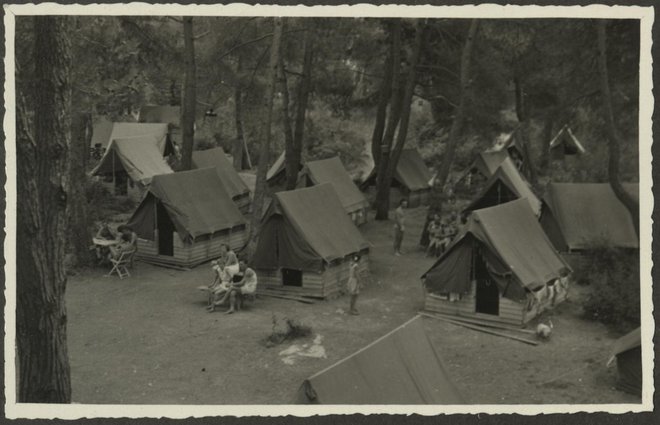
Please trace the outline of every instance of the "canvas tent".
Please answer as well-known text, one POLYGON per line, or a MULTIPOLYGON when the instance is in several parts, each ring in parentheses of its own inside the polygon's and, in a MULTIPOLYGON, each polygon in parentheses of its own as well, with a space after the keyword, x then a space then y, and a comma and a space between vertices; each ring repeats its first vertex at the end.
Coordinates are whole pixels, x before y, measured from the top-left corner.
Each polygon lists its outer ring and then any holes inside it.
MULTIPOLYGON (((550 183, 547 187, 540 221, 545 231, 557 250, 564 252, 588 250, 596 246, 605 245, 620 248, 638 248, 639 244, 630 213, 615 195, 609 184, 605 183, 550 183)), ((624 189, 630 193, 635 199, 639 199, 639 184, 624 184, 624 189)))
POLYGON ((93 123, 92 129, 91 148, 95 148, 98 147, 103 148, 109 143, 111 132, 112 134, 113 122, 107 116, 103 115, 96 117, 93 123))
POLYGON ((550 155, 552 159, 562 159, 567 155, 579 155, 584 154, 586 150, 574 134, 569 126, 565 124, 550 142, 549 145, 550 155))
POLYGON ((498 151, 484 151, 479 153, 475 159, 457 180, 457 181, 465 181, 468 186, 471 185, 474 175, 478 175, 485 179, 490 178, 495 172, 500 165, 508 157, 508 153, 505 149, 498 151))
POLYGON ((338 156, 332 158, 314 161, 308 161, 299 176, 299 186, 306 187, 326 183, 330 183, 338 196, 342 205, 355 224, 359 225, 365 223, 367 219, 367 211, 369 204, 365 197, 352 180, 338 156))
POLYGON ((155 123, 142 123, 120 122, 114 122, 108 139, 103 142, 103 146, 105 149, 111 140, 122 138, 130 138, 142 136, 149 136, 153 138, 162 156, 167 156, 174 153, 174 148, 169 136, 167 124, 155 123))
POLYGON ((145 187, 150 184, 152 177, 156 175, 172 173, 173 172, 160 153, 156 145, 156 140, 150 136, 141 137, 114 139, 110 143, 98 165, 91 172, 92 175, 111 175, 114 177, 118 174, 123 173, 127 174, 130 179, 141 187, 145 187))
MULTIPOLYGON (((332 185, 326 183, 311 187, 276 193, 264 216, 256 251, 253 257, 253 265, 260 278, 260 285, 278 290, 323 298, 336 296, 342 286, 348 280, 348 266, 350 255, 358 253, 367 254, 369 245, 346 213, 332 185)), ((360 264, 364 270, 369 263, 365 254, 360 264)))
POLYGON ((268 187, 270 188, 271 192, 276 192, 285 189, 286 183, 286 173, 285 154, 284 150, 277 158, 271 166, 267 172, 266 178, 268 187))
POLYGON ((152 263, 190 267, 219 256, 221 244, 227 244, 233 249, 241 248, 247 240, 246 221, 226 191, 215 169, 207 168, 154 176, 147 193, 129 221, 129 224, 139 236, 137 256, 152 263))
POLYGON ((541 211, 541 202, 531 189, 528 183, 515 166, 510 158, 505 158, 494 173, 485 184, 483 189, 479 195, 466 207, 464 211, 472 211, 478 209, 490 207, 517 199, 526 199, 535 215, 539 215, 541 211))
POLYGON ((424 330, 424 324, 419 315, 355 353, 305 380, 298 393, 299 403, 372 405, 379 404, 424 404, 447 405, 463 404, 465 401, 445 370, 441 358, 424 330))
MULTIPOLYGON (((399 193, 393 192, 390 195, 390 203, 393 205, 399 204, 400 199, 407 199, 409 207, 413 208, 428 203, 430 188, 430 182, 433 177, 417 150, 412 148, 402 150, 400 158, 392 180, 392 187, 399 193)), ((377 171, 375 167, 361 185, 364 188, 376 185, 377 171)))
POLYGON ((642 386, 642 367, 641 344, 641 328, 638 328, 620 338, 614 345, 608 365, 612 364, 616 360, 618 375, 617 387, 624 391, 641 396, 642 386))
POLYGON ((567 276, 571 271, 569 266, 555 250, 544 233, 526 200, 520 199, 492 207, 478 210, 472 213, 463 233, 422 277, 426 292, 426 309, 447 314, 479 317, 490 320, 519 324, 527 322, 544 310, 563 300, 566 294, 567 276))
POLYGON ((237 205, 242 213, 246 214, 249 210, 250 200, 250 190, 233 167, 222 148, 219 147, 201 151, 193 151, 192 161, 193 167, 198 169, 211 167, 215 168, 223 184, 225 189, 237 205))
POLYGON ((170 137, 174 142, 181 143, 181 132, 180 128, 181 112, 180 106, 166 105, 145 105, 140 109, 139 120, 140 123, 161 123, 168 124, 168 129, 170 137))

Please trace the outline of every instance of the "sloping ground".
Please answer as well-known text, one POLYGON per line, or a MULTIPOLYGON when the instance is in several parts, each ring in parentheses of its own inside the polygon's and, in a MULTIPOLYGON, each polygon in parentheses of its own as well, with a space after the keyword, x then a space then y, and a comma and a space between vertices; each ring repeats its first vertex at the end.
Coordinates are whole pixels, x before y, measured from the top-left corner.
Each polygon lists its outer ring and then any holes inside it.
MULTIPOLYGON (((221 404, 268 404, 291 403, 304 379, 349 355, 410 319, 424 305, 419 276, 433 262, 416 249, 425 211, 418 209, 410 212, 409 233, 404 240, 404 257, 394 257, 391 252, 392 223, 370 222, 361 228, 367 240, 373 244, 371 259, 373 282, 363 290, 358 303, 361 316, 346 315, 348 297, 310 305, 284 300, 261 297, 245 311, 229 316, 219 312, 209 314, 204 310, 205 296, 194 287, 207 283, 211 277, 209 265, 203 265, 187 273, 138 263, 131 279, 105 278, 106 269, 95 269, 70 279, 67 291, 69 346, 74 401, 80 403, 221 404), (272 331, 272 316, 295 318, 312 327, 313 336, 296 344, 311 343, 317 334, 321 335, 327 358, 301 358, 292 365, 285 364, 278 354, 290 344, 267 348, 258 342, 272 331)), ((470 403, 605 403, 640 402, 634 397, 614 390, 615 369, 605 369, 603 360, 618 335, 611 335, 600 325, 580 320, 577 299, 583 294, 573 291, 569 302, 557 310, 553 318, 555 329, 551 340, 536 347, 480 333, 431 319, 425 319, 425 327, 456 385, 470 403)))

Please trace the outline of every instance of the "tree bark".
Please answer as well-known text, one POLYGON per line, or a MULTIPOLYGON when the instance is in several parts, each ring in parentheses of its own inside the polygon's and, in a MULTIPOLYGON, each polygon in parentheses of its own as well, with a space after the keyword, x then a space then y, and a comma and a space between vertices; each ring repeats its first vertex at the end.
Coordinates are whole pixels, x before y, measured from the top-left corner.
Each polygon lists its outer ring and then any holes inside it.
POLYGON ((608 171, 609 183, 613 191, 617 197, 629 211, 631 215, 637 236, 639 239, 639 206, 635 200, 628 194, 623 187, 619 176, 620 172, 619 168, 620 156, 620 137, 615 123, 612 99, 609 83, 606 48, 607 50, 606 20, 599 20, 596 25, 597 29, 598 53, 598 62, 601 91, 608 133, 608 149, 609 153, 608 164, 608 171))
POLYGON ((242 67, 242 56, 239 51, 237 61, 237 69, 236 73, 237 77, 237 83, 234 91, 235 113, 236 138, 233 145, 232 151, 234 168, 238 171, 245 169, 245 165, 244 150, 246 150, 246 145, 244 136, 242 102, 243 104, 242 67))
MULTIPOLYGON (((478 19, 473 19, 469 28, 467 38, 464 45, 461 58, 460 83, 461 90, 459 103, 457 107, 455 116, 451 126, 447 141, 446 151, 441 162, 432 190, 441 194, 447 181, 455 155, 457 145, 464 123, 471 80, 470 75, 471 60, 472 52, 479 24, 478 19)), ((436 202, 430 206, 431 212, 441 213, 442 207, 443 196, 435 196, 436 202)))
POLYGON ((381 149, 381 145, 383 141, 383 137, 387 116, 387 109, 392 93, 392 57, 393 53, 391 48, 384 63, 384 73, 379 90, 378 102, 376 114, 376 120, 372 134, 371 151, 375 169, 378 169, 380 161, 381 149))
POLYGON ((182 102, 182 146, 180 170, 190 170, 192 167, 192 155, 194 143, 196 98, 196 73, 193 24, 193 17, 183 17, 184 43, 184 80, 182 102))
POLYGON ((291 190, 296 187, 299 168, 300 163, 295 161, 294 154, 294 139, 289 110, 290 108, 289 89, 282 56, 280 55, 278 59, 278 77, 282 93, 282 111, 284 135, 285 147, 285 167, 286 181, 285 186, 286 190, 291 190))
POLYGON ((517 131, 513 136, 516 141, 516 144, 521 148, 523 156, 523 170, 532 185, 537 184, 537 175, 535 167, 530 154, 529 143, 529 135, 530 131, 529 126, 529 112, 524 99, 524 89, 523 84, 519 77, 514 77, 515 93, 516 104, 515 102, 516 114, 520 125, 517 131))
POLYGON ((391 97, 389 107, 389 116, 384 133, 380 149, 380 159, 378 165, 376 179, 376 196, 375 203, 376 213, 375 220, 387 220, 389 208, 389 186, 384 185, 386 172, 389 166, 389 156, 396 129, 400 120, 402 103, 401 98, 400 67, 401 69, 401 19, 396 19, 392 25, 392 31, 391 54, 392 60, 391 97))
POLYGON ((17 307, 16 312, 18 368, 18 401, 34 403, 69 403, 71 399, 70 371, 67 352, 65 292, 67 280, 63 264, 66 246, 67 208, 70 199, 67 180, 70 143, 70 131, 71 83, 70 79, 71 49, 67 31, 70 18, 39 16, 34 18, 35 30, 34 52, 36 85, 33 93, 29 93, 29 103, 34 112, 34 125, 31 124, 28 109, 22 94, 18 93, 17 112, 17 188, 20 195, 17 200, 17 307))
POLYGON ((67 214, 69 220, 68 227, 68 252, 73 255, 73 265, 77 266, 86 264, 90 260, 89 241, 89 236, 91 228, 85 194, 88 178, 86 173, 92 132, 92 118, 90 112, 80 112, 73 116, 71 128, 71 139, 69 168, 68 172, 70 185, 69 190, 69 197, 74 201, 69 204, 69 210, 67 214))
POLYGON ((270 49, 269 70, 267 87, 265 99, 266 119, 264 123, 264 136, 261 142, 259 160, 257 171, 250 232, 250 241, 247 249, 250 259, 254 252, 258 238, 263 210, 264 201, 266 189, 266 176, 268 168, 271 137, 272 110, 276 83, 283 23, 281 18, 274 18, 274 28, 272 42, 270 49))
POLYGON ((294 123, 293 140, 292 161, 299 166, 302 160, 302 153, 306 114, 311 88, 313 60, 314 34, 309 32, 313 30, 306 30, 303 36, 303 60, 302 77, 297 91, 296 114, 294 123))
MULTIPOLYGON (((410 68, 407 77, 405 89, 402 101, 402 108, 400 121, 395 145, 390 158, 384 185, 389 187, 406 141, 411 109, 416 81, 416 70, 420 57, 423 45, 425 28, 418 19, 415 24, 415 37, 412 57, 410 63, 410 68)), ((389 204, 389 191, 387 191, 388 197, 387 203, 389 204)))

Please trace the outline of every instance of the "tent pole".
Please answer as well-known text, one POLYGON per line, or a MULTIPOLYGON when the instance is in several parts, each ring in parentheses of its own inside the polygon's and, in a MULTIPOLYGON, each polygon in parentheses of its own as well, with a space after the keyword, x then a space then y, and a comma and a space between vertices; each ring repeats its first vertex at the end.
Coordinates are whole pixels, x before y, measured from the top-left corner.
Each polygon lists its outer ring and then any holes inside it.
POLYGON ((113 149, 112 156, 112 176, 113 188, 113 192, 116 196, 117 194, 116 180, 115 167, 115 157, 116 155, 114 150, 113 149))

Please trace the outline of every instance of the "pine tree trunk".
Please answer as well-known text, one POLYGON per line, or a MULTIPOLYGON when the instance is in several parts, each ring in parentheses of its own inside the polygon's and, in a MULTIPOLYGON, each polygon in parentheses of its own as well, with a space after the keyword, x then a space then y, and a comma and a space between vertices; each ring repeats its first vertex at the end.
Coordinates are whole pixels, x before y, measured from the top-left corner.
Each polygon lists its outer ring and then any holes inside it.
POLYGON ((311 86, 312 78, 313 56, 314 36, 312 30, 304 31, 303 46, 303 58, 302 79, 298 87, 297 93, 296 114, 294 123, 292 161, 297 164, 301 164, 303 143, 305 124, 305 119, 311 86))
POLYGON ((389 116, 384 133, 380 149, 380 159, 378 165, 376 179, 376 192, 375 207, 376 211, 375 220, 387 220, 389 209, 389 185, 385 186, 386 175, 389 164, 390 151, 401 114, 402 101, 401 96, 400 70, 401 66, 401 19, 396 19, 392 25, 392 36, 391 51, 392 63, 391 96, 389 108, 389 116))
POLYGON ((78 266, 87 264, 90 258, 89 243, 89 236, 92 225, 89 219, 87 204, 85 195, 88 178, 86 169, 89 156, 89 149, 92 132, 92 120, 91 113, 78 113, 73 116, 71 130, 71 139, 69 169, 69 197, 74 201, 69 204, 68 216, 69 220, 68 226, 69 244, 68 252, 73 255, 74 259, 73 263, 78 266))
POLYGON ((515 88, 516 112, 520 127, 514 135, 513 137, 517 140, 517 145, 520 146, 523 154, 523 170, 532 185, 537 184, 537 173, 530 153, 529 142, 529 136, 530 132, 529 123, 529 112, 524 99, 524 90, 522 82, 517 75, 514 79, 515 88))
POLYGON ((181 162, 181 170, 190 170, 192 167, 192 155, 194 143, 196 96, 196 71, 193 26, 193 17, 183 17, 184 41, 184 78, 182 108, 182 139, 181 162))
MULTIPOLYGON (((460 82, 461 88, 460 99, 452 125, 448 136, 446 150, 441 162, 432 190, 435 192, 442 192, 447 181, 454 160, 457 144, 461 133, 465 118, 470 85, 470 72, 472 52, 479 24, 478 19, 473 19, 468 30, 468 35, 463 48, 461 59, 460 82)), ((442 205, 443 196, 433 196, 436 201, 430 208, 431 212, 441 213, 442 205)))
MULTIPOLYGON (((407 78, 406 85, 402 101, 402 111, 395 145, 389 160, 389 165, 385 177, 385 181, 383 184, 389 187, 397 166, 406 141, 411 109, 416 81, 416 69, 419 62, 423 44, 425 27, 417 20, 415 24, 415 37, 412 57, 410 61, 410 67, 407 78)), ((387 203, 389 204, 389 190, 387 203)))
POLYGON ((261 143, 259 159, 253 204, 250 234, 250 241, 247 250, 250 259, 255 250, 259 232, 263 210, 264 200, 266 192, 266 176, 269 162, 270 144, 272 135, 271 130, 273 103, 276 83, 283 23, 281 18, 274 18, 274 28, 272 41, 270 52, 268 82, 265 99, 266 119, 264 123, 264 136, 261 143))
POLYGON ((544 175, 547 175, 550 168, 550 156, 549 143, 554 136, 553 130, 554 126, 555 118, 555 112, 553 109, 548 115, 545 122, 542 134, 543 134, 541 142, 540 172, 544 175))
POLYGON ((605 111, 608 134, 608 148, 609 152, 608 165, 608 174, 610 186, 617 197, 630 212, 637 235, 639 239, 639 206, 635 200, 626 192, 621 183, 619 175, 620 149, 620 137, 615 123, 613 107, 608 74, 606 48, 607 48, 606 31, 606 27, 607 21, 601 20, 596 23, 597 29, 598 50, 599 55, 598 60, 601 91, 603 98, 603 106, 605 111))
POLYGON ((285 147, 285 167, 286 181, 285 186, 286 190, 291 190, 296 187, 299 168, 300 163, 295 161, 294 154, 294 144, 293 133, 289 109, 290 102, 289 95, 288 83, 286 75, 282 55, 278 59, 278 77, 282 92, 282 111, 284 135, 285 147))
POLYGON ((377 109, 376 114, 376 120, 372 134, 371 151, 375 169, 378 169, 380 161, 381 151, 381 145, 383 141, 383 137, 387 116, 387 109, 392 93, 392 49, 390 49, 384 64, 384 74, 378 92, 379 92, 377 109))
POLYGON ((242 55, 238 53, 237 73, 238 79, 234 92, 235 112, 235 116, 236 138, 232 147, 233 163, 234 168, 238 171, 244 170, 244 160, 243 155, 245 147, 245 143, 243 126, 242 115, 243 91, 241 78, 242 68, 242 55))
POLYGON ((35 47, 34 51, 36 87, 26 101, 20 93, 17 104, 17 179, 19 197, 17 201, 17 298, 16 319, 18 367, 18 401, 37 403, 69 403, 71 399, 70 369, 68 360, 66 331, 67 321, 65 302, 66 276, 63 264, 66 246, 67 208, 71 198, 68 192, 67 180, 70 139, 71 84, 70 80, 71 50, 67 31, 70 18, 39 16, 34 18, 35 32, 35 47), (28 103, 34 110, 34 127, 30 122, 28 103))

